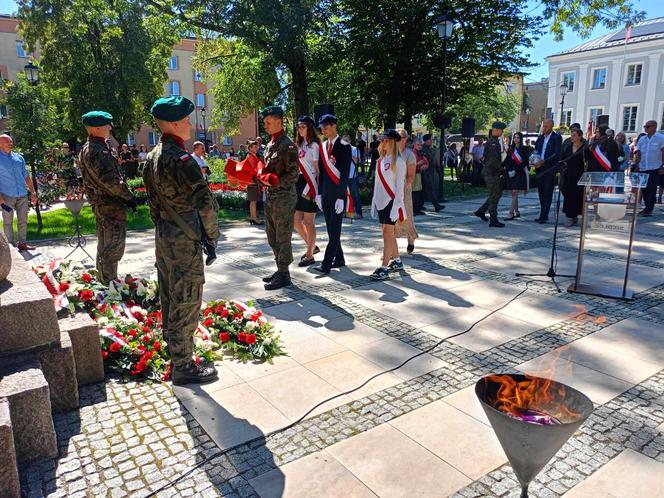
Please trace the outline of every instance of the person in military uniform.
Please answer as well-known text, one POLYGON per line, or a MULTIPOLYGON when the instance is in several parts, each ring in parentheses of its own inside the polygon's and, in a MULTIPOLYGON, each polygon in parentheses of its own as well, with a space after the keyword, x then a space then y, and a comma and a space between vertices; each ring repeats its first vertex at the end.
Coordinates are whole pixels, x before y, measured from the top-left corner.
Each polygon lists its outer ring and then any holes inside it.
POLYGON ((502 138, 506 124, 498 121, 493 123, 488 140, 485 145, 483 154, 484 164, 482 172, 488 192, 488 197, 485 202, 474 214, 484 221, 487 221, 486 213, 488 209, 490 218, 489 226, 503 228, 505 225, 498 220, 497 209, 498 203, 502 194, 501 175, 503 170, 504 150, 502 138))
POLYGON ((298 150, 294 143, 285 133, 283 127, 283 111, 280 107, 275 106, 264 109, 261 114, 263 119, 265 131, 271 135, 271 139, 264 151, 264 166, 262 174, 257 175, 257 179, 265 186, 267 191, 265 209, 266 232, 269 244, 273 251, 277 268, 276 272, 269 276, 263 278, 265 290, 275 290, 291 284, 289 265, 293 262, 292 245, 292 236, 294 228, 294 215, 297 198, 296 187, 299 172, 298 159, 298 150))
POLYGON ((127 207, 136 208, 136 200, 123 179, 118 164, 107 143, 112 128, 112 115, 103 111, 91 111, 81 116, 89 138, 81 150, 79 158, 85 191, 96 219, 96 230, 98 241, 96 259, 96 265, 100 282, 107 283, 117 278, 117 266, 124 253, 127 227, 127 207))
POLYGON ((204 281, 204 268, 201 241, 206 236, 215 246, 219 237, 218 207, 197 163, 185 149, 184 141, 190 138, 192 126, 189 117, 195 105, 187 98, 173 96, 156 100, 151 108, 151 113, 162 133, 160 142, 148 155, 143 173, 152 219, 155 225, 155 248, 162 313, 162 328, 172 361, 172 381, 174 385, 211 382, 219 378, 213 365, 204 363, 197 364, 193 359, 193 335, 197 327, 204 281))

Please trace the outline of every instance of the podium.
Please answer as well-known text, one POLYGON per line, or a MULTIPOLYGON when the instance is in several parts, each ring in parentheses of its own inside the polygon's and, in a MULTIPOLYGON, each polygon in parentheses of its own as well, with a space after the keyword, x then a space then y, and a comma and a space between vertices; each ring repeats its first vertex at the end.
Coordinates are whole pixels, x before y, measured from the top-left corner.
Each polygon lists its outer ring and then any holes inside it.
POLYGON ((628 300, 633 298, 633 293, 628 287, 629 270, 637 218, 639 191, 647 186, 648 174, 634 173, 627 175, 622 172, 585 172, 577 184, 584 187, 583 206, 583 220, 581 226, 577 264, 575 279, 567 291, 628 300), (606 258, 600 261, 605 264, 610 262, 606 267, 594 268, 584 264, 584 254, 591 251, 600 254, 625 255, 626 259, 623 267, 622 261, 606 258), (620 269, 619 278, 610 278, 620 269), (598 249, 588 249, 591 244, 598 249))

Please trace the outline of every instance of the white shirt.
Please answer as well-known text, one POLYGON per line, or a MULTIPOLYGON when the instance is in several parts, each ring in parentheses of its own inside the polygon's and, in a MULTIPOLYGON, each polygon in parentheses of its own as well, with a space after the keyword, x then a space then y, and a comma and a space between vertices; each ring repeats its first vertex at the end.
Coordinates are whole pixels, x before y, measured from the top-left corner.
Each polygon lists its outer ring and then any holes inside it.
POLYGON ((144 152, 139 152, 139 160, 141 161, 145 161, 147 157, 147 152, 146 152, 142 151, 144 152))
POLYGON ((195 154, 192 154, 192 156, 196 161, 198 163, 199 167, 203 168, 207 167, 207 164, 204 158, 199 156, 195 154))
POLYGON ((360 162, 358 149, 354 146, 351 145, 351 149, 352 159, 350 166, 349 175, 349 179, 351 179, 355 177, 356 171, 356 165, 360 162))
POLYGON ((636 148, 640 153, 640 158, 639 169, 642 171, 648 171, 658 169, 662 166, 662 149, 664 149, 664 134, 656 133, 649 137, 645 135, 638 140, 636 148))
MULTIPOLYGON (((392 168, 393 160, 392 156, 386 156, 379 159, 382 175, 388 185, 395 195, 394 201, 396 205, 403 206, 404 202, 405 181, 407 169, 406 163, 402 155, 397 155, 395 172, 392 168)), ((373 198, 373 202, 378 210, 384 209, 392 199, 385 189, 377 171, 375 177, 373 198)), ((380 167, 377 162, 376 168, 380 167)))
POLYGON ((316 178, 316 170, 313 163, 319 161, 319 148, 318 143, 309 144, 305 141, 303 141, 301 146, 299 147, 298 154, 299 159, 303 166, 304 166, 314 179, 316 178))
POLYGON ((541 159, 544 159, 545 157, 546 149, 548 145, 549 140, 553 133, 551 131, 549 134, 544 136, 541 153, 541 159))

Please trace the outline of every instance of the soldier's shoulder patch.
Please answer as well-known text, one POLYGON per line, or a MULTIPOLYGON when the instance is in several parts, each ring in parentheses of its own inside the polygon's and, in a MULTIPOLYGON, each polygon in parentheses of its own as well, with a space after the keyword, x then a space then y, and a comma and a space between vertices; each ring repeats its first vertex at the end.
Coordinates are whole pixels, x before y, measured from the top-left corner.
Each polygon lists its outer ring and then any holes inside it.
POLYGON ((187 153, 180 155, 180 160, 185 161, 189 160, 191 156, 187 153))

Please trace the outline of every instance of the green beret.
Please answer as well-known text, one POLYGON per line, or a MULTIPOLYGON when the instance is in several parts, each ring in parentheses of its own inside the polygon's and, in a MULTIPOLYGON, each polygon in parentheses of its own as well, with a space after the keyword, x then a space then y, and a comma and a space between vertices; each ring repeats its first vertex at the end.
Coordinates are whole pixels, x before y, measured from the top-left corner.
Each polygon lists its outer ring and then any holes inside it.
POLYGON ((171 96, 157 99, 153 104, 150 110, 153 117, 160 120, 168 122, 175 122, 181 120, 193 112, 195 108, 193 102, 186 98, 181 96, 171 96))
POLYGON ((113 117, 110 113, 103 111, 91 111, 82 115, 82 122, 85 126, 96 127, 112 124, 113 117))
POLYGON ((492 124, 492 129, 503 129, 503 130, 508 127, 507 126, 505 123, 498 121, 497 121, 492 124))
POLYGON ((264 119, 265 117, 273 115, 278 117, 283 118, 284 114, 284 112, 282 108, 278 106, 268 106, 261 110, 261 119, 264 119))

